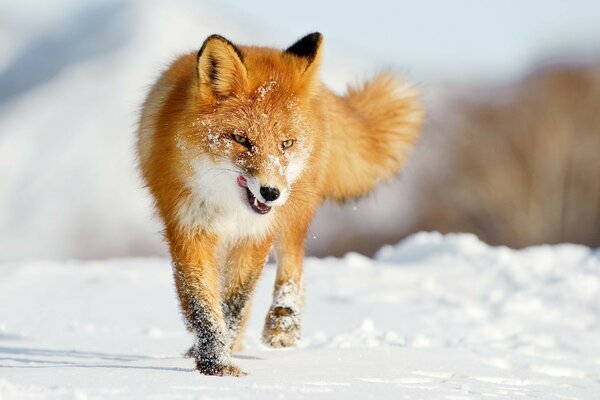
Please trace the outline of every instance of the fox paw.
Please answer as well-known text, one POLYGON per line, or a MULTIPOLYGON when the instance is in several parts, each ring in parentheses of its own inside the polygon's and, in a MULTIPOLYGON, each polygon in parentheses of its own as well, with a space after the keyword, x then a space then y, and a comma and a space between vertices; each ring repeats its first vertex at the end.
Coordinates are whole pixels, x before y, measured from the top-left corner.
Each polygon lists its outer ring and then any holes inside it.
POLYGON ((263 342, 268 345, 275 348, 292 347, 296 345, 300 338, 300 315, 296 313, 289 307, 273 307, 269 312, 267 316, 263 332, 263 342))
POLYGON ((194 346, 192 346, 184 353, 184 357, 189 358, 196 358, 197 354, 195 349, 194 346))
POLYGON ((216 363, 205 364, 199 361, 196 362, 197 369, 201 374, 213 376, 225 376, 240 377, 248 375, 238 367, 234 365, 230 364, 214 364, 216 363))

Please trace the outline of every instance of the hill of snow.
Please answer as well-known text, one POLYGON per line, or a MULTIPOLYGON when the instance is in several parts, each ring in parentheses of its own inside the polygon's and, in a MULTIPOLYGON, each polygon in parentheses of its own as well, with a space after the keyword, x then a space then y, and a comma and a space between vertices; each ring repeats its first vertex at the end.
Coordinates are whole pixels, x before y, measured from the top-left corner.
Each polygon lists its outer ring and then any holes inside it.
POLYGON ((179 315, 168 259, 125 259, 57 262, 25 261, 0 264, 0 399, 251 399, 255 398, 384 399, 597 399, 600 393, 600 251, 573 245, 539 246, 518 251, 486 245, 473 236, 421 233, 379 251, 374 260, 352 253, 343 258, 309 259, 305 262, 307 295, 303 340, 297 349, 279 350, 266 349, 259 341, 263 318, 268 307, 275 272, 272 265, 267 266, 256 293, 253 312, 246 338, 246 349, 234 359, 249 375, 243 378, 205 377, 194 371, 192 361, 181 356, 192 342, 179 315))
MULTIPOLYGON (((12 260, 27 257, 38 257, 46 259, 92 258, 166 254, 159 232, 162 228, 152 218, 150 202, 135 169, 134 145, 138 111, 150 85, 175 56, 184 52, 197 51, 206 37, 217 32, 238 43, 286 47, 299 38, 277 35, 270 29, 215 3, 184 0, 149 2, 139 0, 75 2, 71 0, 60 0, 47 7, 23 3, 0 5, 1 21, 8 21, 6 26, 0 24, 0 43, 5 51, 0 56, 0 260, 12 260)), ((323 73, 329 85, 341 90, 361 70, 362 60, 349 61, 337 55, 335 49, 328 47, 323 73)))
MULTIPOLYGON (((441 121, 433 128, 443 136, 456 114, 453 96, 445 97, 443 87, 432 87, 434 82, 472 81, 476 71, 503 81, 532 62, 536 55, 558 50, 548 45, 596 49, 594 36, 600 7, 576 3, 562 4, 537 1, 517 6, 503 2, 469 6, 417 3, 350 5, 303 3, 301 8, 274 1, 259 4, 189 0, 158 1, 128 0, 57 0, 50 2, 26 0, 0 3, 0 213, 0 261, 32 257, 51 259, 166 255, 157 221, 152 219, 151 203, 137 176, 133 146, 138 110, 150 84, 176 54, 197 50, 208 35, 219 32, 237 43, 284 47, 312 30, 322 30, 326 37, 322 79, 337 91, 385 67, 404 72, 424 90, 429 121, 441 121)), ((397 241, 413 226, 424 163, 439 171, 437 164, 427 162, 410 166, 399 181, 381 188, 370 198, 342 209, 329 203, 318 213, 309 236, 308 250, 312 254, 343 254, 349 248, 367 253, 383 244, 397 241)), ((448 157, 444 147, 433 143, 441 152, 432 156, 444 160, 448 157)), ((422 146, 428 155, 436 150, 422 146)))

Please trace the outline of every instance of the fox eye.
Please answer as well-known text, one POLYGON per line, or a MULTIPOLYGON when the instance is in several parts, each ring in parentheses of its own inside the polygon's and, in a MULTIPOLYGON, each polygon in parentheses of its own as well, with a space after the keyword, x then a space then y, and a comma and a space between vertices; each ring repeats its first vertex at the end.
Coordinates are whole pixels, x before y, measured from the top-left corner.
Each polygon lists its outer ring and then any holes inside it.
POLYGON ((289 139, 282 142, 282 148, 285 149, 289 148, 293 145, 295 141, 293 139, 289 139))
POLYGON ((238 143, 246 147, 250 148, 251 146, 251 144, 247 138, 238 134, 234 134, 236 133, 232 134, 232 138, 238 143))

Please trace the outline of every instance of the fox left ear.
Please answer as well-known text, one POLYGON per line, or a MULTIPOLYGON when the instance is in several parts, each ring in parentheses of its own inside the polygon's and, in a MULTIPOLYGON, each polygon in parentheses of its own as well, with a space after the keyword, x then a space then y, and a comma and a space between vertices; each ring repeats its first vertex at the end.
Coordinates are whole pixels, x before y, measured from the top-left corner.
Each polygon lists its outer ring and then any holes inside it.
POLYGON ((318 68, 320 64, 321 54, 321 45, 323 41, 323 35, 317 32, 315 32, 305 36, 296 42, 291 46, 285 50, 285 53, 292 55, 299 59, 303 68, 302 75, 312 75, 318 68))
POLYGON ((197 60, 197 67, 201 94, 213 93, 216 97, 227 97, 237 93, 242 93, 247 87, 247 73, 246 68, 243 62, 243 56, 240 50, 228 40, 219 35, 212 35, 206 39, 198 53, 197 60))

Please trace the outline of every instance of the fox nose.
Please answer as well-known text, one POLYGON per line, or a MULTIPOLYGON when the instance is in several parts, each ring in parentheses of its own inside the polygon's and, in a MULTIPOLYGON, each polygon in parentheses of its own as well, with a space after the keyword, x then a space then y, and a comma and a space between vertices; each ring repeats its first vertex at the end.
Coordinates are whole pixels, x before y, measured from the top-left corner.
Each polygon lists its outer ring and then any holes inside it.
POLYGON ((273 201, 277 199, 280 195, 280 191, 275 187, 262 186, 260 189, 260 193, 266 201, 273 201))

